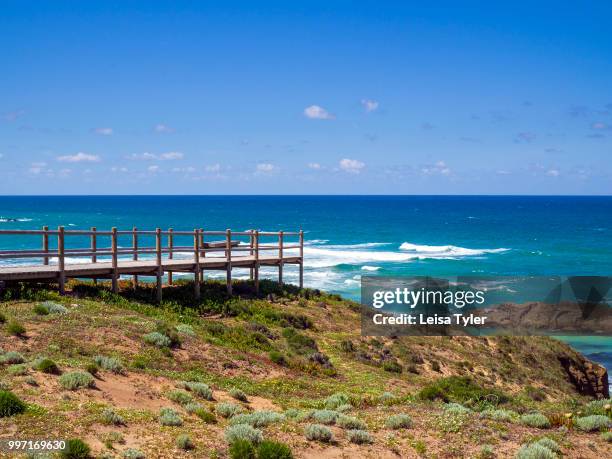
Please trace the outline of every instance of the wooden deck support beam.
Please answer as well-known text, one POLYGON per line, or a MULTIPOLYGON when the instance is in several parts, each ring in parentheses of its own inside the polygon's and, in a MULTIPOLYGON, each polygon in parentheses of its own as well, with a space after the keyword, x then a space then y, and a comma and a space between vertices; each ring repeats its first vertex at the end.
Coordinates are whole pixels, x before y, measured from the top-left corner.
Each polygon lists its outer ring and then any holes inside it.
POLYGON ((117 250, 118 246, 117 239, 117 228, 113 227, 111 230, 111 254, 112 260, 111 289, 114 294, 117 294, 119 290, 118 287, 118 277, 119 279, 118 270, 118 261, 117 250))
POLYGON ((279 245, 278 249, 279 251, 278 278, 278 282, 281 287, 283 283, 283 230, 279 231, 279 245))
MULTIPOLYGON (((47 254, 49 251, 49 241, 48 226, 43 226, 43 238, 42 247, 43 251, 47 254)), ((46 256, 43 259, 43 264, 45 265, 49 265, 49 258, 50 257, 46 256)))
POLYGON ((162 260, 162 250, 161 229, 156 227, 156 296, 157 302, 161 303, 162 299, 162 280, 163 273, 162 260))
POLYGON ((299 288, 302 289, 303 287, 303 254, 304 250, 303 249, 304 241, 303 234, 303 230, 299 230, 299 255, 300 259, 299 266, 299 288))
POLYGON ((230 296, 232 293, 232 267, 231 260, 232 256, 231 237, 231 230, 227 228, 226 233, 226 277, 227 291, 230 296))
MULTIPOLYGON (((168 231, 168 257, 169 259, 173 259, 173 230, 171 227, 168 231)), ((168 285, 173 285, 173 276, 172 271, 168 271, 168 285)))
POLYGON ((197 301, 200 299, 200 250, 199 243, 200 235, 198 230, 194 229, 194 282, 194 295, 197 301))
POLYGON ((255 293, 259 295, 259 231, 255 229, 254 238, 254 255, 255 259, 254 264, 254 273, 255 293))
POLYGON ((59 225, 58 230, 58 245, 57 249, 58 253, 58 275, 59 293, 64 296, 65 293, 65 261, 64 256, 65 252, 64 239, 64 227, 59 225))
MULTIPOLYGON (((135 261, 139 260, 138 259, 138 232, 137 227, 133 227, 132 232, 132 246, 133 254, 132 259, 135 261)), ((132 286, 135 291, 138 287, 138 276, 133 274, 132 279, 132 286)))
MULTIPOLYGON (((90 243, 92 254, 91 259, 92 263, 96 263, 97 261, 97 254, 96 256, 97 248, 97 238, 96 231, 97 231, 96 227, 91 227, 90 243)), ((97 285, 97 278, 93 278, 93 281, 94 285, 97 285)))

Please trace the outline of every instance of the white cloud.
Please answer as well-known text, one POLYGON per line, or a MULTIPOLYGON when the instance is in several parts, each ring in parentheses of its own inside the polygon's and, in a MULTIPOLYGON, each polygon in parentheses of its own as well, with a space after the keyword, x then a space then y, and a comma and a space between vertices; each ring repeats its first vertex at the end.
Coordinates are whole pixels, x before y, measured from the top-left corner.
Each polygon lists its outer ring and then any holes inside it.
POLYGON ((6 121, 11 122, 12 122, 25 115, 25 111, 21 109, 19 110, 14 111, 6 113, 1 117, 6 121))
POLYGON ((32 174, 37 175, 44 171, 47 165, 45 162, 33 162, 28 170, 28 172, 32 174))
POLYGON ((312 169, 317 170, 321 169, 323 167, 318 163, 314 162, 312 163, 308 163, 308 168, 312 169))
POLYGON ((304 109, 304 114, 307 118, 314 119, 334 119, 335 117, 323 108, 317 105, 312 105, 304 109))
POLYGON ((179 168, 181 167, 176 167, 172 169, 172 172, 179 173, 190 173, 195 172, 195 168, 191 166, 187 166, 189 167, 185 167, 179 168))
POLYGON ((557 169, 551 169, 546 172, 547 177, 548 176, 553 177, 557 177, 560 175, 560 171, 557 169))
POLYGON ((421 172, 426 175, 431 175, 438 174, 446 176, 451 174, 451 170, 444 161, 438 161, 432 165, 426 165, 421 168, 421 172))
POLYGON ((124 167, 113 167, 112 166, 111 171, 116 173, 117 172, 121 172, 123 173, 128 172, 128 168, 124 167))
POLYGON ((159 155, 159 159, 164 160, 174 160, 183 159, 184 155, 180 152, 166 152, 168 153, 163 153, 159 155))
POLYGON ((96 128, 92 129, 92 132, 96 134, 105 136, 109 136, 113 134, 113 129, 108 127, 99 127, 101 128, 96 128))
POLYGON ((172 133, 176 130, 173 128, 172 128, 165 124, 160 123, 156 125, 155 124, 154 130, 155 132, 162 133, 172 133))
POLYGON ((603 130, 610 129, 610 126, 605 123, 601 122, 596 122, 591 125, 592 129, 599 130, 603 130))
POLYGON ((256 172, 259 173, 270 173, 276 170, 276 166, 270 163, 261 163, 256 165, 256 172))
POLYGON ((155 165, 154 165, 147 167, 147 171, 151 173, 155 173, 159 171, 159 166, 155 165))
POLYGON ((221 168, 220 164, 217 163, 215 164, 205 166, 205 171, 208 172, 216 173, 220 172, 221 168))
POLYGON ((374 100, 367 99, 363 99, 362 98, 361 103, 367 113, 372 112, 378 109, 379 105, 379 102, 374 100))
POLYGON ((162 160, 160 161, 169 160, 176 160, 183 159, 184 154, 180 152, 171 152, 163 153, 158 155, 147 152, 137 154, 132 154, 128 156, 128 159, 134 160, 147 161, 153 161, 162 160))
POLYGON ((72 163, 81 162, 99 162, 101 158, 97 155, 90 154, 82 152, 79 152, 73 155, 66 155, 57 157, 56 159, 61 162, 68 162, 72 163))
POLYGON ((346 172, 356 174, 360 173, 363 168, 365 167, 365 163, 358 160, 345 158, 340 160, 339 165, 340 169, 346 172))

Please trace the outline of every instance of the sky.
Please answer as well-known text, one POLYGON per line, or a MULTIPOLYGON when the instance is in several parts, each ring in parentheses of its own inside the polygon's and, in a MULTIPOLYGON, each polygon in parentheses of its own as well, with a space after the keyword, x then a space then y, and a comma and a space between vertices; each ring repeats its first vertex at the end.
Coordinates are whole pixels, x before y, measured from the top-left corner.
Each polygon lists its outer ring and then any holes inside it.
POLYGON ((248 2, 124 1, 86 2, 1 0, 0 27, 0 194, 612 194, 612 4, 608 2, 459 2, 372 2, 368 1, 248 2))

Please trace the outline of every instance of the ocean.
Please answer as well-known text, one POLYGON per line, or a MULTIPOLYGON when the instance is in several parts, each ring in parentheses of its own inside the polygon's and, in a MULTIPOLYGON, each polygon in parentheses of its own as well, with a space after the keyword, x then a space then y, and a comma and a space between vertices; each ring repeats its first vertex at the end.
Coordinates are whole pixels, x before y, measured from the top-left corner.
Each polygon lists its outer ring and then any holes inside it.
MULTIPOLYGON (((295 231, 301 229, 305 231, 305 285, 359 300, 361 275, 429 275, 433 276, 480 275, 504 276, 509 275, 612 275, 612 197, 484 196, 37 196, 0 196, 0 229, 40 229, 44 224, 52 228, 63 225, 68 229, 88 229, 93 226, 103 230, 115 226, 119 229, 152 229, 157 228, 223 230, 227 228, 237 231, 250 229, 295 231)), ((574 337, 567 339, 576 349, 612 370, 612 338, 574 337)), ((30 237, 4 238, 0 239, 0 249, 40 247, 40 240, 30 237)), ((284 274, 286 282, 297 282, 297 268, 287 267, 284 274)), ((268 270, 261 274, 273 278, 276 271, 268 270)))

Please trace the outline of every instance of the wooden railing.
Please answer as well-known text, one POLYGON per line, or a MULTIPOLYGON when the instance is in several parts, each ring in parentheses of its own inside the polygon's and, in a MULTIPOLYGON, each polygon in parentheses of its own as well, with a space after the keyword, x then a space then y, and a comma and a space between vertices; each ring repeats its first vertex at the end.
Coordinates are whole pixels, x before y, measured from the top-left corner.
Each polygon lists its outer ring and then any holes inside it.
MULTIPOLYGON (((57 274, 60 291, 64 292, 65 285, 66 257, 82 257, 90 259, 91 264, 111 262, 112 271, 112 289, 116 292, 119 276, 117 272, 121 257, 131 255, 131 261, 143 261, 142 256, 154 256, 158 282, 163 274, 162 263, 164 259, 174 260, 176 255, 185 256, 189 253, 193 260, 196 279, 196 295, 199 295, 199 283, 207 254, 211 259, 224 258, 229 290, 231 294, 232 259, 238 257, 252 257, 254 263, 250 268, 250 278, 258 284, 259 267, 258 263, 262 253, 278 253, 278 282, 283 283, 284 252, 289 249, 298 249, 299 259, 303 261, 304 232, 271 232, 255 230, 233 232, 229 229, 222 231, 205 231, 201 228, 190 231, 178 231, 171 229, 140 230, 135 227, 130 230, 119 230, 114 227, 109 231, 99 231, 95 226, 88 230, 67 230, 62 226, 52 231, 46 226, 39 230, 0 230, 0 236, 37 236, 41 238, 41 249, 14 249, 0 250, 0 259, 41 259, 42 266, 49 266, 52 257, 57 258, 57 274), (89 246, 71 248, 66 242, 74 237, 89 238, 89 246), (176 245, 177 239, 185 240, 187 237, 193 241, 188 245, 176 245), (128 247, 119 245, 120 238, 129 238, 131 242, 128 247), (108 247, 101 247, 99 241, 107 238, 111 241, 108 247), (275 238, 277 243, 261 243, 262 238, 275 238), (285 237, 296 237, 298 241, 287 245, 285 237), (155 245, 142 245, 145 240, 153 240, 155 245), (214 253, 222 253, 221 257, 210 256, 214 253), (206 239, 215 237, 222 239, 214 241, 206 239), (56 239, 53 249, 49 243, 56 239)), ((303 286, 303 266, 300 262, 299 285, 303 286)), ((172 270, 167 270, 169 285, 173 283, 172 270)), ((132 280, 135 287, 138 283, 138 275, 134 274, 132 280)))

